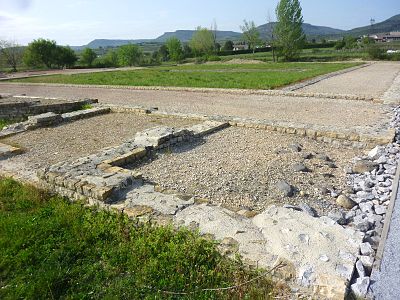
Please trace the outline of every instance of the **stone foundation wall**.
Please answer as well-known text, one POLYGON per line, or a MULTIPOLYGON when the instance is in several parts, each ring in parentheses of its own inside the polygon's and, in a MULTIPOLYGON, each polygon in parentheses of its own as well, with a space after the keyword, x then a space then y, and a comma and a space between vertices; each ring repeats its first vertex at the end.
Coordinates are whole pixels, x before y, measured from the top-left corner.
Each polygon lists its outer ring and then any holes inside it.
POLYGON ((233 126, 261 129, 269 131, 274 131, 287 134, 294 134, 330 144, 334 147, 339 148, 344 147, 360 149, 372 148, 378 145, 385 145, 394 141, 396 131, 393 127, 378 135, 366 134, 362 134, 355 132, 350 132, 346 133, 333 130, 326 130, 318 128, 306 128, 300 124, 280 125, 275 124, 267 120, 261 120, 246 118, 219 116, 211 116, 196 114, 175 113, 160 111, 156 108, 149 108, 129 106, 122 106, 106 105, 114 112, 119 113, 150 114, 154 116, 165 118, 180 118, 198 121, 208 121, 226 122, 233 126))
POLYGON ((40 102, 40 99, 36 99, 27 101, 12 101, 17 98, 13 97, 11 101, 2 103, 0 103, 0 119, 12 119, 25 118, 29 116, 42 114, 50 111, 59 114, 61 114, 73 111, 79 110, 83 105, 88 104, 97 103, 97 100, 88 99, 75 101, 64 101, 56 100, 52 104, 49 100, 44 103, 40 102))

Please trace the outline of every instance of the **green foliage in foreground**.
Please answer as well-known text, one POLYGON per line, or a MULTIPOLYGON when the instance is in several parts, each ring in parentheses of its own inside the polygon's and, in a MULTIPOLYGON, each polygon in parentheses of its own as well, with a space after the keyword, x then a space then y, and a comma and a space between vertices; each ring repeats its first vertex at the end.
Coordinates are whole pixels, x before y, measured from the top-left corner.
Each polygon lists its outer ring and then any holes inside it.
POLYGON ((258 271, 249 271, 239 262, 229 260, 219 254, 213 242, 200 238, 197 234, 184 230, 177 231, 167 227, 153 227, 149 225, 141 225, 129 219, 124 215, 86 207, 80 204, 72 204, 59 197, 52 197, 33 187, 19 184, 12 179, 0 179, 0 299, 173 299, 268 299, 275 295, 270 279, 258 279, 236 290, 221 292, 201 292, 199 289, 237 285, 258 275, 258 271), (197 292, 188 296, 182 295, 178 296, 168 295, 157 290, 197 292))
POLYGON ((10 124, 10 122, 8 120, 0 119, 0 130, 1 130, 6 126, 10 124))
POLYGON ((121 71, 86 74, 66 75, 58 75, 15 80, 19 82, 56 83, 81 84, 147 86, 166 86, 189 87, 222 88, 261 89, 272 89, 317 76, 357 65, 357 63, 279 63, 277 64, 253 64, 231 65, 223 64, 174 66, 168 67, 157 67, 139 70, 121 71))
POLYGON ((1 131, 4 127, 14 123, 21 122, 25 120, 24 118, 18 118, 16 119, 0 119, 0 129, 1 131))

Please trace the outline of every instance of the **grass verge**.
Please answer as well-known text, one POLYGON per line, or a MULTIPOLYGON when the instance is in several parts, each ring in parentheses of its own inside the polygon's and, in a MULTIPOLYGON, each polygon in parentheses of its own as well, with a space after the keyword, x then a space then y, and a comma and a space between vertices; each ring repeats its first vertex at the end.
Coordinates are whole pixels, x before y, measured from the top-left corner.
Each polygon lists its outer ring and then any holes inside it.
POLYGON ((175 230, 171 228, 144 225, 129 219, 124 215, 86 207, 78 203, 73 204, 57 196, 51 196, 31 186, 21 184, 11 179, 0 178, 0 299, 96 299, 100 298, 121 299, 270 299, 280 292, 273 284, 270 278, 263 277, 234 290, 201 292, 201 289, 238 285, 259 275, 260 271, 247 269, 239 260, 234 261, 220 255, 214 242, 203 239, 198 234, 185 230, 175 230), (191 295, 170 295, 158 290, 191 292, 191 295))
POLYGON ((273 89, 317 76, 351 67, 358 65, 360 63, 262 63, 260 64, 206 64, 202 65, 164 66, 138 70, 107 72, 102 72, 87 74, 61 75, 47 76, 13 80, 17 82, 50 83, 77 84, 102 85, 143 86, 163 86, 186 87, 219 88, 258 89, 273 89))

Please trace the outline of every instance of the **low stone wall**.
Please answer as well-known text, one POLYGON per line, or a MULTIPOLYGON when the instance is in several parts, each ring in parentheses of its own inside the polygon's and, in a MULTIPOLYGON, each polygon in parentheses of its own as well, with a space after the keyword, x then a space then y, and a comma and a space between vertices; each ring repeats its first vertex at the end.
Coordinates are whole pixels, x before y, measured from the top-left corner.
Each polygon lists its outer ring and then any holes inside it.
POLYGON ((9 101, 4 101, 0 102, 0 119, 12 119, 25 118, 29 116, 43 114, 51 111, 55 113, 60 114, 78 110, 84 105, 89 104, 97 103, 97 100, 89 99, 73 101, 70 101, 58 99, 26 97, 19 97, 16 96, 5 99, 9 101))
POLYGON ((66 162, 54 165, 45 170, 38 171, 38 178, 44 182, 47 188, 62 195, 75 199, 80 199, 85 198, 92 202, 100 201, 103 202, 111 202, 118 198, 119 193, 139 179, 142 176, 136 172, 121 168, 120 166, 135 162, 152 152, 192 138, 201 136, 223 128, 230 125, 225 123, 207 121, 205 123, 186 128, 176 129, 165 127, 159 127, 147 130, 137 133, 135 139, 128 141, 117 147, 107 148, 97 154, 82 158, 74 162, 66 162))
POLYGON ((118 210, 143 221, 147 220, 178 226, 195 226, 201 233, 213 235, 220 242, 223 253, 235 255, 240 254, 248 264, 271 268, 283 261, 286 265, 285 270, 279 275, 294 282, 307 291, 312 287, 314 295, 321 295, 330 299, 343 299, 347 285, 353 273, 359 245, 364 235, 350 228, 343 228, 327 217, 314 217, 291 209, 271 207, 261 214, 254 218, 219 207, 199 201, 191 196, 157 189, 154 185, 142 181, 141 174, 134 170, 123 169, 123 166, 137 162, 153 152, 190 139, 204 135, 228 126, 228 122, 205 121, 203 123, 180 129, 164 127, 153 128, 137 133, 134 139, 126 142, 119 146, 105 149, 97 154, 89 156, 70 162, 59 163, 37 173, 43 187, 54 192, 68 197, 72 200, 86 200, 88 204, 118 210), (307 254, 298 258, 298 252, 307 254))
POLYGON ((154 116, 166 118, 180 118, 205 121, 206 120, 228 123, 232 126, 252 128, 261 129, 269 131, 274 131, 287 134, 293 134, 323 142, 332 144, 335 148, 347 147, 359 149, 372 148, 378 145, 386 145, 394 140, 396 132, 394 128, 390 128, 385 131, 378 134, 364 134, 353 131, 345 133, 333 130, 326 130, 314 127, 307 126, 300 124, 294 124, 286 125, 266 120, 261 120, 249 118, 218 116, 211 116, 196 114, 175 113, 160 111, 156 108, 149 108, 130 106, 125 106, 107 105, 104 107, 109 107, 112 112, 125 112, 137 114, 150 114, 154 116))
POLYGON ((20 133, 24 132, 28 130, 33 130, 42 127, 52 126, 57 125, 63 122, 68 122, 75 121, 80 119, 87 118, 111 112, 109 108, 97 107, 85 110, 81 110, 69 113, 62 114, 62 115, 51 112, 44 113, 39 115, 30 116, 27 121, 12 124, 6 127, 0 131, 0 138, 4 138, 20 133))

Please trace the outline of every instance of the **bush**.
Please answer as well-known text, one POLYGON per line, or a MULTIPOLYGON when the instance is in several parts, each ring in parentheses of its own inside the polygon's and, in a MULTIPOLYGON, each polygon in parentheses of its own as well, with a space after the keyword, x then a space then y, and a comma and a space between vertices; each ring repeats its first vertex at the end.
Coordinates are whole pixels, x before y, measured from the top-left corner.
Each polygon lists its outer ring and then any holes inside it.
POLYGON ((219 56, 215 55, 209 55, 211 56, 207 56, 206 59, 206 60, 211 62, 212 61, 221 61, 221 58, 219 56))
POLYGON ((395 61, 400 61, 400 53, 392 53, 394 54, 387 55, 390 60, 395 61))
POLYGON ((384 59, 386 58, 386 54, 384 50, 378 46, 374 45, 369 47, 368 47, 367 51, 369 58, 374 59, 384 59))

